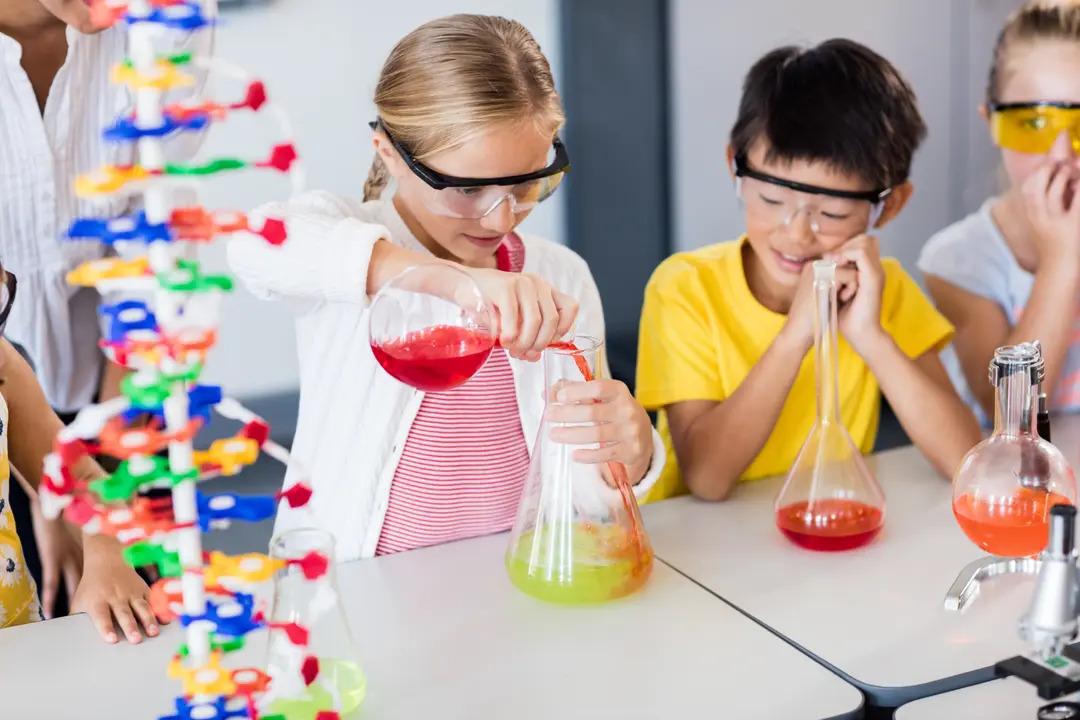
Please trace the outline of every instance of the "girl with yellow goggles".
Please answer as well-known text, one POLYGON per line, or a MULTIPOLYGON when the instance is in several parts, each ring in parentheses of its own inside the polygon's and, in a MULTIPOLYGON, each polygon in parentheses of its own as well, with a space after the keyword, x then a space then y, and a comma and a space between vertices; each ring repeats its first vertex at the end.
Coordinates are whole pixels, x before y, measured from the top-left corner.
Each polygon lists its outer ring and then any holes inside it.
POLYGON ((944 351, 945 364, 953 383, 987 426, 992 422, 996 411, 993 389, 986 381, 986 368, 997 347, 1038 338, 1042 345, 1046 371, 1042 387, 1048 407, 1058 413, 1080 413, 1080 71, 1080 1, 1030 0, 1013 13, 997 39, 986 87, 986 101, 979 109, 1000 152, 1002 184, 975 212, 936 233, 923 247, 918 263, 928 290, 942 313, 957 328, 951 347, 944 351))

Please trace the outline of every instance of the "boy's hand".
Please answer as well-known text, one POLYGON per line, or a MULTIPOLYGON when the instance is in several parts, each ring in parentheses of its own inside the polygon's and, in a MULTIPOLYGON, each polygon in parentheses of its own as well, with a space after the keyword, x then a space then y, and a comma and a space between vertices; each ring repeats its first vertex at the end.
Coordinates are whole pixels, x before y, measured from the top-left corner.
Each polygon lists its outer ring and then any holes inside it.
POLYGON ((85 536, 83 578, 76 591, 72 605, 72 612, 86 612, 105 642, 114 643, 118 641, 113 622, 119 625, 128 641, 134 644, 142 642, 140 623, 148 637, 155 637, 160 631, 147 599, 148 587, 136 573, 122 560, 120 544, 110 536, 85 536))
POLYGON ((1080 203, 1075 196, 1080 177, 1080 167, 1075 163, 1063 163, 1047 162, 1023 182, 1021 190, 1025 211, 1033 231, 1033 239, 1040 266, 1061 262, 1063 270, 1075 272, 1080 265, 1080 203))
POLYGON ((803 354, 813 345, 814 333, 815 300, 812 262, 807 262, 802 269, 798 285, 781 332, 779 336, 791 343, 803 354))
POLYGON ((884 282, 884 273, 880 259, 878 242, 875 237, 863 234, 853 238, 825 256, 837 262, 838 299, 839 307, 838 317, 839 329, 858 353, 864 354, 869 345, 879 338, 883 332, 881 324, 881 311, 884 282), (840 270, 846 270, 853 266, 855 271, 854 279, 840 270))
MULTIPOLYGON (((798 287, 781 333, 782 337, 795 344, 801 357, 814 345, 814 320, 816 312, 816 295, 814 287, 814 277, 813 262, 808 262, 802 270, 798 287)), ((857 285, 857 272, 855 268, 844 266, 843 261, 833 257, 838 263, 835 275, 838 287, 838 295, 844 288, 857 285)))
POLYGON ((647 414, 622 382, 610 378, 587 382, 569 382, 559 386, 554 402, 548 405, 548 419, 556 423, 583 423, 579 425, 557 426, 551 429, 551 439, 556 442, 573 445, 599 444, 599 448, 574 450, 573 460, 584 463, 622 462, 626 467, 631 484, 637 484, 646 473, 651 463, 653 447, 652 426, 647 414))

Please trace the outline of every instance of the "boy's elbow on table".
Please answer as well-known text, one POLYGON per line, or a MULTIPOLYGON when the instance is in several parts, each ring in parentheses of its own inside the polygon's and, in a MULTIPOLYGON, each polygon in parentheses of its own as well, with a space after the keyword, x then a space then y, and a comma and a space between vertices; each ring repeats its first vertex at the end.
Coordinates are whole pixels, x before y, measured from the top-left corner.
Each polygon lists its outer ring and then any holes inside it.
POLYGON ((697 499, 710 502, 722 502, 729 498, 736 483, 736 479, 723 476, 704 468, 699 470, 689 469, 685 471, 685 482, 692 495, 697 499))

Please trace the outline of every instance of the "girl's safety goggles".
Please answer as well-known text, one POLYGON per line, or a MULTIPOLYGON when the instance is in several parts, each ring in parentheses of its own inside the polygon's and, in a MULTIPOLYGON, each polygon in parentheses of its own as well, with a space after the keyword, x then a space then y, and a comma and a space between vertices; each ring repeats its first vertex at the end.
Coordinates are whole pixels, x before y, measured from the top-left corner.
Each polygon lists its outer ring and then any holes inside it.
POLYGON ((1073 151, 1080 154, 1080 103, 1058 102, 1031 102, 1027 103, 995 103, 990 106, 991 131, 994 142, 1002 148, 1025 153, 1042 154, 1049 151, 1062 133, 1068 133, 1073 151))
POLYGON ((370 123, 371 128, 383 132, 413 173, 429 187, 423 200, 430 211, 441 216, 465 219, 479 219, 488 215, 505 201, 515 213, 527 212, 553 194, 569 170, 570 164, 566 148, 558 137, 554 139, 552 149, 553 159, 547 167, 527 174, 493 178, 465 178, 446 175, 438 172, 420 162, 392 135, 380 121, 370 123))

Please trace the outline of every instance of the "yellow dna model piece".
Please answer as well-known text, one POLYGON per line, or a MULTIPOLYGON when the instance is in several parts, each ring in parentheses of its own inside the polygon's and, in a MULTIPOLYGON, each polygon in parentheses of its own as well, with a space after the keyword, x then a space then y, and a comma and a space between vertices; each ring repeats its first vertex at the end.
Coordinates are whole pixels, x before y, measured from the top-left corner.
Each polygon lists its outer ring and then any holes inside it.
POLYGON ((160 60, 156 62, 152 73, 141 73, 128 63, 121 63, 114 66, 111 75, 111 81, 116 84, 123 84, 133 91, 151 89, 166 92, 174 89, 193 86, 195 81, 193 77, 178 70, 175 65, 167 60, 160 60))
POLYGON ((145 180, 151 176, 150 172, 138 165, 126 166, 110 166, 102 167, 90 173, 77 177, 75 181, 75 191, 78 196, 84 198, 115 193, 129 184, 145 180))
POLYGON ((120 258, 108 258, 86 262, 67 274, 66 279, 69 284, 78 286, 91 287, 95 286, 103 281, 146 276, 150 274, 149 261, 144 257, 138 257, 131 260, 127 260, 120 258))
POLYGON ((241 437, 233 437, 214 441, 206 450, 193 452, 193 462, 199 466, 210 464, 218 467, 222 475, 230 476, 236 474, 244 467, 253 463, 258 459, 259 451, 259 444, 253 439, 241 437))
POLYGON ((204 581, 208 586, 220 584, 224 587, 229 587, 231 581, 238 581, 242 583, 259 583, 271 579, 275 571, 284 566, 284 562, 259 553, 251 553, 234 556, 227 556, 220 552, 215 551, 210 553, 209 563, 203 570, 204 581))
POLYGON ((236 690, 236 685, 232 678, 232 672, 221 666, 221 651, 214 651, 205 665, 191 668, 185 667, 182 660, 179 656, 175 656, 170 663, 168 669, 169 677, 181 680, 184 695, 189 696, 232 695, 236 690))

